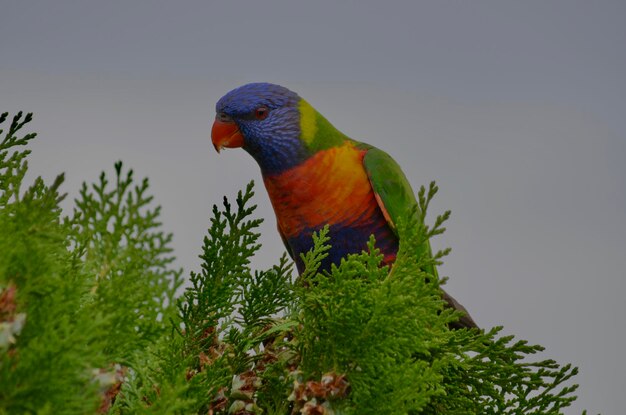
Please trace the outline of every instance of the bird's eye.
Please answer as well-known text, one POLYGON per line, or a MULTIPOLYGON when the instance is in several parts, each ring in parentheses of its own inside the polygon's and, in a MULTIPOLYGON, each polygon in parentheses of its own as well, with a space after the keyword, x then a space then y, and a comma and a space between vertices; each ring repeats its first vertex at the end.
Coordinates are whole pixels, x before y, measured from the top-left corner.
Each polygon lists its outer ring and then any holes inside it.
POLYGON ((267 107, 263 106, 261 106, 256 109, 254 113, 256 119, 258 120, 262 120, 266 118, 269 114, 269 110, 267 107))

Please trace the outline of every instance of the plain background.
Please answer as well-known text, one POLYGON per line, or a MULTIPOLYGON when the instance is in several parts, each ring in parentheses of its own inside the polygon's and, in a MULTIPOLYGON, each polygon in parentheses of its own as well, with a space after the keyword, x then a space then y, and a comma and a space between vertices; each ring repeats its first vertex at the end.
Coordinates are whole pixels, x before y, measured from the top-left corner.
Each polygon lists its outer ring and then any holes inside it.
POLYGON ((426 2, 314 1, 214 2, 208 1, 0 1, 0 111, 36 113, 30 129, 39 133, 30 161, 31 173, 51 180, 57 173, 66 172, 67 209, 83 181, 92 182, 120 158, 141 177, 148 176, 157 202, 163 206, 163 227, 173 233, 178 264, 187 271, 199 269, 198 255, 212 205, 256 179, 264 245, 254 265, 266 268, 284 252, 254 159, 241 150, 225 151, 218 157, 209 143, 215 102, 230 89, 251 81, 276 82, 295 90, 347 135, 386 150, 397 159, 415 188, 436 179, 441 189, 430 213, 453 210, 447 232, 434 245, 453 248, 440 273, 451 277, 447 289, 462 302, 483 328, 504 324, 506 332, 547 347, 541 357, 579 365, 579 399, 567 413, 578 414, 586 407, 592 413, 619 414, 626 408, 625 306, 626 274, 626 3, 622 1, 432 1, 426 2))

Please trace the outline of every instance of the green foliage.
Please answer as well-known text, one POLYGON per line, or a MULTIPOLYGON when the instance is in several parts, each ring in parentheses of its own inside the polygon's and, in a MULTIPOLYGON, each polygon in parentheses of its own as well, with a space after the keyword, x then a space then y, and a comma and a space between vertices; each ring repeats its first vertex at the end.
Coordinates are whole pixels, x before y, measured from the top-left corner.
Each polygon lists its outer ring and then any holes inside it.
POLYGON ((83 261, 91 292, 85 300, 86 308, 108 316, 114 336, 108 337, 105 351, 119 363, 125 363, 135 352, 158 338, 169 326, 169 318, 175 315, 175 292, 181 283, 180 276, 182 271, 169 269, 174 257, 170 256, 172 235, 163 233, 160 229, 161 224, 158 220, 160 207, 150 208, 153 197, 146 195, 149 180, 145 179, 138 185, 133 187, 133 171, 129 170, 124 174, 121 161, 115 164, 115 184, 111 187, 105 173, 101 174, 98 182, 90 186, 83 184, 73 215, 69 222, 72 227, 72 246, 74 254, 83 261))
MULTIPOLYGON (((0 145, 0 383, 0 413, 94 413, 104 403, 103 392, 116 383, 125 369, 115 369, 118 364, 127 365, 135 355, 142 354, 142 347, 170 331, 169 317, 175 309, 174 293, 180 282, 180 272, 168 269, 171 236, 156 230, 159 211, 145 208, 151 199, 144 196, 147 182, 132 189, 132 171, 123 176, 121 163, 116 164, 116 187, 110 191, 106 189, 107 182, 105 174, 91 192, 85 185, 72 218, 62 218, 59 203, 62 198, 58 191, 64 176, 59 177, 48 187, 40 177, 24 191, 20 192, 27 169, 26 157, 30 152, 24 147, 36 134, 28 134, 20 138, 15 135, 32 118, 19 113, 14 118, 0 145)), ((8 114, 2 114, 0 120, 5 121, 8 114)))
MULTIPOLYGON (((18 139, 15 135, 30 119, 30 115, 22 119, 21 113, 15 116, 0 146, 0 177, 2 182, 0 204, 0 321, 0 413, 85 413, 98 408, 97 389, 91 370, 108 365, 106 358, 100 351, 105 335, 106 318, 102 314, 88 315, 82 312, 82 297, 87 290, 82 267, 74 262, 73 254, 69 251, 69 227, 62 223, 58 206, 60 177, 48 188, 39 177, 23 194, 20 190, 27 169, 26 158, 29 152, 21 148, 35 136, 30 134, 18 139)), ((6 113, 0 119, 6 120, 6 113)))
POLYGON ((441 233, 449 211, 438 217, 432 227, 422 225, 429 203, 438 190, 434 184, 418 193, 419 208, 413 220, 398 224, 402 243, 393 269, 381 266, 382 258, 372 237, 367 252, 349 256, 328 272, 317 272, 331 244, 326 229, 314 236, 314 249, 304 256, 305 272, 293 280, 291 263, 284 255, 272 269, 252 270, 251 259, 259 248, 252 183, 238 195, 233 206, 225 197, 221 208, 214 205, 209 227, 201 249, 201 271, 192 273, 181 297, 174 296, 181 283, 181 271, 172 268, 171 235, 163 233, 146 179, 136 186, 132 173, 116 162, 112 181, 103 173, 94 185, 83 185, 71 217, 62 217, 59 189, 62 176, 48 186, 39 178, 22 193, 28 150, 24 147, 35 135, 16 135, 31 118, 16 115, 0 146, 0 413, 74 414, 96 413, 141 414, 558 414, 575 399, 576 385, 570 384, 577 368, 547 360, 530 359, 543 348, 498 335, 501 330, 449 330, 460 314, 443 307, 437 274, 424 272, 442 261, 448 250, 429 256, 428 239, 441 233))

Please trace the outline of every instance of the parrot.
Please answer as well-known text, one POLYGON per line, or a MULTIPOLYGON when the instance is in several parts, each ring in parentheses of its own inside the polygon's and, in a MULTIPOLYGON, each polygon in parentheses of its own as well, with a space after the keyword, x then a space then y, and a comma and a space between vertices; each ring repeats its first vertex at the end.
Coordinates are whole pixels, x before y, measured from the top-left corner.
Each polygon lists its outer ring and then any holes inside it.
MULTIPOLYGON (((399 248, 399 238, 396 226, 400 217, 409 213, 418 204, 410 184, 397 162, 385 152, 371 145, 351 139, 336 128, 310 104, 296 93, 280 85, 269 83, 250 83, 229 91, 217 102, 215 119, 211 131, 212 142, 218 154, 223 148, 242 148, 255 159, 260 168, 263 181, 276 216, 277 228, 288 253, 294 261, 300 274, 305 270, 301 256, 313 247, 313 234, 328 226, 331 248, 319 268, 329 270, 332 263, 338 265, 346 255, 366 250, 370 236, 374 235, 377 247, 383 256, 382 264, 392 266, 399 248)), ((442 296, 448 307, 462 311, 460 321, 449 324, 453 328, 478 327, 465 308, 442 289, 442 296)), ((436 277, 436 268, 431 265, 425 271, 436 277)))

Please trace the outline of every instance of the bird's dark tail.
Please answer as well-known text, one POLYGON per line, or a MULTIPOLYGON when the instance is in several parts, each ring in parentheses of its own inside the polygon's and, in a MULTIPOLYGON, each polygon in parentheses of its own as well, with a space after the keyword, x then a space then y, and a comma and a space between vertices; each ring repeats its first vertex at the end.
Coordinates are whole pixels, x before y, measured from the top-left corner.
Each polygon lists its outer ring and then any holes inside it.
POLYGON ((451 329, 474 328, 479 328, 470 315, 464 306, 457 301, 452 296, 442 289, 442 297, 446 302, 446 307, 462 312, 463 314, 458 321, 453 322, 448 325, 451 329))

